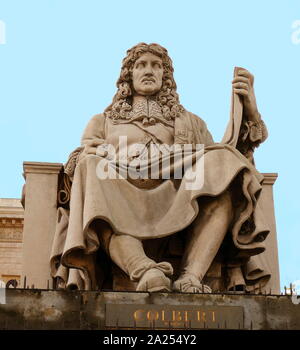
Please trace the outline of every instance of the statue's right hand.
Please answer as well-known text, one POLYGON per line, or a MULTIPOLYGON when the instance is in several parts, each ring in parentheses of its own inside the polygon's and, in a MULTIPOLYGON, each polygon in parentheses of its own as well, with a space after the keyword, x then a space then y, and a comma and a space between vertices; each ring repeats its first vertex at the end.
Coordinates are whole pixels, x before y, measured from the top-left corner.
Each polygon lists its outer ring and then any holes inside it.
POLYGON ((86 156, 90 154, 92 155, 96 155, 97 147, 105 142, 103 139, 93 139, 88 141, 87 141, 84 146, 84 148, 81 154, 80 155, 79 160, 83 159, 86 156))

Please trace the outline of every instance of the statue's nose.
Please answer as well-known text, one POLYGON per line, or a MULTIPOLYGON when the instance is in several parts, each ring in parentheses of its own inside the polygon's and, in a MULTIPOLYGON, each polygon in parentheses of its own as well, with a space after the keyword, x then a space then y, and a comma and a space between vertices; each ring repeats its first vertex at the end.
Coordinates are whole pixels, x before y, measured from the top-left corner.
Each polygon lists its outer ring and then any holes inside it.
POLYGON ((150 64, 148 64, 147 66, 146 64, 145 70, 145 74, 148 75, 153 75, 153 70, 150 64))

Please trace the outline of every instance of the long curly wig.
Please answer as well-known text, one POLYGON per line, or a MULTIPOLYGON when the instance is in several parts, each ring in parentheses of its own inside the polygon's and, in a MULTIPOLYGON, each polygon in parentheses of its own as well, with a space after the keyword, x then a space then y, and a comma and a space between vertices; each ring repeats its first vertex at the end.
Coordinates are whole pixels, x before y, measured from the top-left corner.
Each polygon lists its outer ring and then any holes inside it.
POLYGON ((117 91, 113 98, 112 103, 104 111, 105 115, 111 118, 116 122, 120 119, 130 119, 129 113, 132 109, 133 90, 132 77, 132 72, 135 61, 141 56, 146 53, 149 52, 157 56, 162 60, 163 68, 162 86, 159 92, 155 96, 156 102, 161 106, 163 117, 167 120, 175 119, 184 109, 180 104, 178 95, 176 91, 177 87, 173 75, 174 71, 171 58, 168 55, 168 51, 163 47, 155 43, 149 44, 143 43, 139 43, 127 51, 127 56, 123 59, 120 76, 117 82, 117 91))

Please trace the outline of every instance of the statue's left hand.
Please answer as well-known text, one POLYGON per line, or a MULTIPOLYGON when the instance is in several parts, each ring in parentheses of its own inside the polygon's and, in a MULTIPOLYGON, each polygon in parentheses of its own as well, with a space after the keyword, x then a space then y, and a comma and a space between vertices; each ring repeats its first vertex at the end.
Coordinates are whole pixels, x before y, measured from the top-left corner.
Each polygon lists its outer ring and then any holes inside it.
POLYGON ((258 121, 259 117, 254 90, 254 76, 247 70, 242 68, 238 70, 237 76, 233 79, 232 83, 234 92, 241 96, 243 101, 244 113, 248 120, 253 122, 258 121))

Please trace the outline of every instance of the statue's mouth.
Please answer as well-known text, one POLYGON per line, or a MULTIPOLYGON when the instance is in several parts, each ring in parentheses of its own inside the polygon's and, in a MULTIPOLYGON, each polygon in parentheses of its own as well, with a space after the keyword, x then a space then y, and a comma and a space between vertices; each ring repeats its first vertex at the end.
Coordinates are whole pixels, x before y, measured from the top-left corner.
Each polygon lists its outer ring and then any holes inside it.
POLYGON ((151 82, 155 83, 155 79, 151 78, 145 78, 141 81, 144 82, 151 82))

